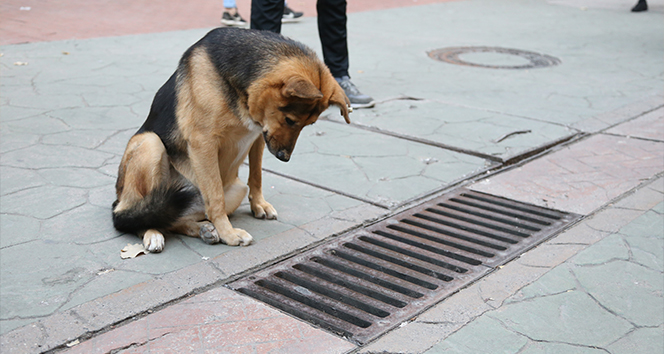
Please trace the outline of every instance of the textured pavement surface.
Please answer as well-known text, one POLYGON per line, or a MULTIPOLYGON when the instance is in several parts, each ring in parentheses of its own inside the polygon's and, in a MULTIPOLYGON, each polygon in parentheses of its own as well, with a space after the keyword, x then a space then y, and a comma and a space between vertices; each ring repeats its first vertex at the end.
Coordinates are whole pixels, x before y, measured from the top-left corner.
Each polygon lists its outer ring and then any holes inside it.
MULTIPOLYGON (((348 7, 352 81, 378 101, 376 108, 355 111, 348 126, 332 111, 303 133, 290 163, 284 164, 265 155, 264 195, 279 211, 279 221, 254 220, 246 203, 230 218, 234 225, 250 231, 257 243, 245 248, 205 245, 201 240, 177 235, 167 238, 165 252, 122 261, 119 249, 139 239, 113 230, 110 217, 117 166, 127 141, 144 120, 154 93, 173 71, 181 53, 217 23, 221 4, 200 0, 199 11, 181 11, 175 3, 154 13, 145 24, 125 16, 129 24, 112 29, 100 20, 97 26, 64 26, 78 10, 87 22, 106 10, 109 20, 129 9, 107 1, 95 9, 69 0, 70 11, 53 12, 54 1, 3 2, 0 29, 3 38, 0 62, 0 344, 2 353, 37 353, 75 343, 71 352, 144 352, 249 353, 282 352, 378 353, 586 352, 655 353, 663 346, 662 216, 664 157, 664 42, 663 1, 651 1, 648 13, 630 14, 631 0, 388 1, 380 8, 367 0, 348 7), (481 191, 586 216, 585 220, 362 348, 220 286, 224 283, 343 233, 385 217, 460 184, 481 191), (437 62, 426 56, 433 49, 459 46, 497 46, 549 54, 561 60, 558 66, 525 70, 480 68, 437 62), (45 7, 56 25, 34 26, 45 7), (183 15, 165 27, 174 13, 183 15)), ((314 18, 308 17, 297 23, 283 26, 283 32, 321 52, 314 18)), ((521 57, 476 52, 460 58, 485 65, 520 64, 521 57)), ((239 1, 240 10, 248 13, 248 5, 239 1)))

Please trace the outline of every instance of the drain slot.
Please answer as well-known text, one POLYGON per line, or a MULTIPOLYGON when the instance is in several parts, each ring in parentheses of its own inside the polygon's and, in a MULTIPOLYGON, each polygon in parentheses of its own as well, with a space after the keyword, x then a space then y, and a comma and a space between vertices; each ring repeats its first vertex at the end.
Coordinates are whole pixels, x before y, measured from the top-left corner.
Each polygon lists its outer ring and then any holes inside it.
POLYGON ((431 270, 402 260, 397 258, 386 255, 382 253, 373 251, 357 245, 352 243, 346 243, 343 247, 349 248, 376 258, 382 259, 402 267, 408 268, 415 271, 420 273, 426 275, 440 279, 444 281, 449 281, 453 280, 453 278, 444 274, 438 273, 431 270))
POLYGON ((229 284, 231 288, 359 344, 366 343, 483 276, 497 266, 505 263, 558 232, 567 225, 577 220, 580 216, 539 207, 462 188, 362 230, 358 230, 229 284))
POLYGON ((340 271, 357 278, 371 282, 380 286, 405 295, 412 298, 421 298, 424 294, 418 292, 382 279, 378 277, 365 273, 356 270, 338 263, 321 258, 316 257, 311 260, 315 262, 336 270, 340 271))

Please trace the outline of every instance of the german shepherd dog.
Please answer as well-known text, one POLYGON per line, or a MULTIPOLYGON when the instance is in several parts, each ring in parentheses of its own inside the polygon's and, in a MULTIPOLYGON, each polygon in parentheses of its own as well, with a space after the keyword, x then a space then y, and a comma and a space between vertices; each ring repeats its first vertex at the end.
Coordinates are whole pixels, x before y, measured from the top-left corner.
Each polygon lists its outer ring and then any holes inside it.
POLYGON ((120 164, 116 186, 117 199, 113 204, 113 223, 118 231, 138 234, 148 252, 163 251, 165 233, 177 233, 200 238, 210 244, 221 242, 233 246, 251 244, 252 236, 242 229, 233 228, 227 216, 235 211, 248 193, 251 209, 256 218, 277 219, 277 213, 274 207, 264 199, 262 191, 262 156, 265 145, 272 154, 282 161, 289 161, 302 127, 315 123, 321 113, 331 105, 338 106, 345 120, 349 123, 350 102, 330 72, 313 51, 302 44, 270 32, 228 28, 219 28, 211 31, 184 53, 175 72, 156 94, 146 121, 129 141, 120 164), (238 169, 248 155, 249 159, 248 187, 238 177, 238 169))

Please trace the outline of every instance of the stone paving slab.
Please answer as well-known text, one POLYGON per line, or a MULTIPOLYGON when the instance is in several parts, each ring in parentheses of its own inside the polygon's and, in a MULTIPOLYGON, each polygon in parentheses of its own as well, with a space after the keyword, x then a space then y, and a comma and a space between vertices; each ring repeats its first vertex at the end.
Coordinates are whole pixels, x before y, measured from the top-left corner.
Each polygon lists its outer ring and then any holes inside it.
POLYGON ((661 333, 664 317, 662 308, 662 262, 664 251, 663 237, 664 177, 645 183, 614 204, 609 206, 504 266, 360 350, 360 353, 591 353, 656 353, 661 351, 663 342, 661 333))
POLYGON ((353 124, 391 132, 443 146, 459 149, 502 161, 527 153, 538 148, 569 137, 577 133, 577 130, 544 122, 489 111, 456 106, 434 101, 405 99, 388 101, 369 110, 358 110, 353 116, 353 124))
POLYGON ((260 353, 344 353, 356 347, 352 344, 284 314, 262 303, 224 288, 218 288, 195 296, 77 345, 63 352, 73 354, 78 353, 87 354, 115 352, 120 353, 260 353))
POLYGON ((624 136, 654 140, 659 141, 664 141, 664 108, 659 108, 659 109, 652 111, 630 121, 607 130, 606 133, 613 134, 624 136))
MULTIPOLYGON (((661 59, 664 54, 664 23, 659 12, 635 14, 626 11, 560 6, 541 1, 510 2, 487 0, 473 0, 421 6, 427 13, 398 9, 381 11, 377 13, 358 13, 349 24, 350 31, 361 35, 349 36, 350 45, 352 77, 363 92, 371 93, 378 101, 404 96, 439 101, 446 104, 477 109, 558 124, 572 126, 591 117, 609 112, 663 92, 661 83, 664 64, 661 59), (561 65, 545 68, 522 70, 502 70, 454 65, 435 61, 427 56, 427 52, 439 48, 460 46, 496 46, 524 50, 551 55, 561 60, 561 65), (413 23, 417 26, 399 26, 397 31, 387 30, 379 24, 413 23)), ((297 33, 295 27, 288 27, 286 31, 308 38, 308 43, 314 43, 315 33, 297 33)), ((631 2, 624 1, 626 9, 632 6, 631 2)), ((656 106, 662 106, 662 98, 656 106)))
POLYGON ((663 272, 664 229, 663 216, 659 211, 664 203, 660 203, 621 229, 586 249, 568 261, 552 270, 505 301, 504 306, 487 312, 425 353, 465 353, 469 350, 514 353, 564 352, 656 353, 664 351, 664 339, 661 334, 664 329, 663 272), (469 338, 483 338, 477 333, 486 333, 503 338, 513 337, 513 341, 509 343, 495 341, 491 343, 483 339, 470 342, 469 338), (643 248, 648 249, 646 258, 632 256, 634 250, 643 256, 643 248), (637 248, 633 247, 635 242, 642 244, 637 248))
POLYGON ((326 121, 319 121, 308 131, 302 132, 290 161, 286 164, 274 159, 265 159, 263 165, 265 169, 351 196, 367 202, 389 208, 395 208, 418 197, 426 195, 482 172, 494 165, 484 159, 443 149, 436 148, 406 140, 374 133, 349 126, 326 121))
POLYGON ((469 188, 538 205, 583 214, 589 214, 642 182, 664 171, 664 145, 660 142, 608 135, 596 135, 566 147, 502 174, 475 183, 469 188))
MULTIPOLYGON (((194 238, 169 238, 166 253, 138 258, 127 264, 114 254, 134 237, 115 233, 108 225, 113 181, 126 140, 143 121, 155 91, 172 72, 182 51, 207 31, 206 29, 96 39, 49 42, 2 47, 0 99, 0 163, 2 204, 0 216, 3 312, 34 312, 35 316, 2 318, 0 333, 25 325, 2 336, 2 346, 19 343, 35 353, 151 309, 278 258, 384 214, 387 210, 366 205, 356 200, 391 196, 399 202, 418 194, 419 190, 403 190, 397 178, 384 191, 365 188, 386 175, 381 169, 360 176, 359 188, 334 182, 354 193, 352 199, 316 189, 310 194, 303 184, 273 176, 277 208, 294 219, 268 223, 251 219, 245 205, 233 221, 257 233, 273 232, 249 248, 233 249, 203 245, 194 238), (22 271, 29 275, 26 291, 11 299, 31 306, 5 306, 5 279, 15 280, 22 271), (56 271, 41 275, 24 264, 31 259, 53 264, 56 271), (312 217, 324 219, 308 219, 297 205, 312 205, 312 217), (4 278, 9 264, 24 267, 4 278), (168 255, 170 263, 156 260, 168 255), (293 200, 290 194, 305 194, 293 200)), ((650 12, 636 16, 626 11, 587 9, 551 5, 543 1, 512 2, 475 0, 350 15, 351 37, 351 73, 356 84, 384 104, 391 98, 405 96, 422 98, 445 105, 507 117, 516 131, 523 122, 542 122, 542 140, 557 136, 559 129, 568 125, 586 132, 602 131, 629 120, 662 106, 662 87, 664 28, 660 13, 650 12), (431 60, 425 53, 433 48, 464 45, 498 45, 550 54, 562 59, 562 65, 541 70, 507 71, 456 66, 431 60), (392 30, 400 20, 416 24, 392 30)), ((489 303, 495 306, 515 289, 541 274, 542 262, 549 264, 618 229, 639 211, 626 206, 607 211, 583 226, 587 232, 565 235, 572 246, 547 245, 537 258, 504 271, 512 277, 484 287, 501 290, 489 303), (519 270, 537 270, 519 277, 519 270)), ((604 182, 619 175, 627 179, 604 188, 624 191, 661 171, 661 142, 645 136, 642 127, 629 128, 648 140, 630 138, 614 155, 620 157, 616 175, 604 176, 605 171, 592 163, 602 159, 588 157, 604 182), (634 166, 627 163, 629 155, 652 158, 656 168, 637 158, 634 166)), ((284 33, 320 49, 314 18, 309 18, 296 25, 284 27, 284 33)), ((429 336, 439 330, 451 333, 460 325, 434 321, 417 323, 429 336)), ((636 330, 619 341, 623 348, 653 331, 636 330)), ((399 158, 411 160, 407 170, 421 171, 415 148, 399 158)), ((597 178, 580 163, 571 168, 585 182, 597 178)), ((432 190, 417 184, 430 177, 407 174, 409 188, 432 190)), ((613 132, 593 138, 601 142, 622 141, 624 132, 613 132)), ((425 349, 423 341, 412 331, 412 342, 425 349)), ((332 155, 330 160, 346 162, 344 157, 332 155)), ((596 210, 594 205, 579 204, 582 209, 596 210)), ((461 129, 471 143, 476 137, 461 129)), ((314 133, 323 121, 308 130, 314 133)), ((427 169, 445 165, 433 163, 427 169)))
MULTIPOLYGON (((7 244, 0 249, 2 290, 2 313, 3 333, 27 321, 35 321, 56 311, 64 311, 97 298, 187 267, 238 249, 223 245, 207 245, 199 239, 182 236, 167 237, 165 250, 160 254, 152 254, 127 260, 120 259, 120 250, 129 243, 140 243, 135 235, 120 234, 113 229, 110 219, 110 205, 98 206, 84 204, 72 210, 33 224, 23 224, 27 220, 37 220, 33 214, 21 215, 21 210, 12 210, 16 215, 2 215, 2 235, 18 235, 16 238, 3 237, 7 244), (23 262, 27 253, 38 260, 36 267, 12 267, 23 262)), ((227 264, 221 260, 217 267, 226 277, 251 265, 251 261, 264 262, 302 247, 333 234, 338 233, 383 215, 387 211, 354 200, 266 173, 264 177, 265 195, 280 212, 279 220, 271 221, 253 219, 248 203, 243 204, 230 219, 233 224, 250 232, 255 238, 255 245, 242 249, 245 260, 227 264), (280 245, 274 246, 275 241, 265 241, 274 237, 280 245), (264 243, 273 247, 266 249, 264 243)), ((113 197, 113 186, 104 189, 107 203, 113 197)), ((2 206, 9 208, 11 199, 4 197, 2 206)))

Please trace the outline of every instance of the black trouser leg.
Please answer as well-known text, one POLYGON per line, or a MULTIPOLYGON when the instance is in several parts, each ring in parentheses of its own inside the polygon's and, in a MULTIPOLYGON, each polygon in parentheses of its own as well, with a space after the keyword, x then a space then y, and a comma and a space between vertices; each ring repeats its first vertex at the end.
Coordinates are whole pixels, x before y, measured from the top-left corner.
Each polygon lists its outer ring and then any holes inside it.
POLYGON ((252 0, 251 5, 251 10, 250 25, 251 29, 266 30, 271 31, 276 33, 280 33, 284 7, 284 0, 252 0))
POLYGON ((317 0, 318 27, 319 35, 322 46, 324 61, 334 77, 348 76, 349 63, 347 41, 347 31, 346 0, 317 0))

